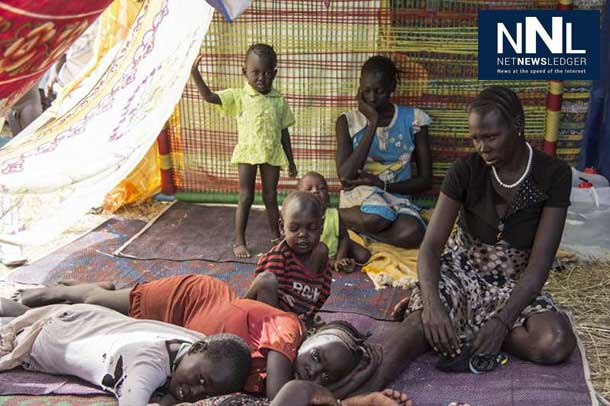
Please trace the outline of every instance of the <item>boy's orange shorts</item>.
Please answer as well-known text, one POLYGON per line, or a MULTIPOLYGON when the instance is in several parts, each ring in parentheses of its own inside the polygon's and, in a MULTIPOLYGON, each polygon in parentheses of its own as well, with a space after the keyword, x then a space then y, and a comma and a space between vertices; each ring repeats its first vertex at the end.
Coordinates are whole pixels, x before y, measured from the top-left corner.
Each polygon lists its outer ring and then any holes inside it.
POLYGON ((129 316, 135 318, 156 320, 190 328, 208 335, 213 332, 202 331, 207 323, 196 323, 198 328, 194 328, 193 323, 198 316, 221 314, 226 306, 236 299, 236 294, 225 282, 204 275, 191 274, 187 275, 174 276, 136 285, 130 292, 130 305, 129 316))

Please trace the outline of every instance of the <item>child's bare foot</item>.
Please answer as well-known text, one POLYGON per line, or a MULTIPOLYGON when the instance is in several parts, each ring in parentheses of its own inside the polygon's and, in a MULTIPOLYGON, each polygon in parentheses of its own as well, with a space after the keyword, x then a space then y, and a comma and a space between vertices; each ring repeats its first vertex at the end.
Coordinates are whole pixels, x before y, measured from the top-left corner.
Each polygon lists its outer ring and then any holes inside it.
POLYGON ((389 398, 395 400, 399 405, 406 406, 412 406, 412 402, 409 398, 407 394, 391 389, 385 389, 382 394, 389 398))
POLYGON ((17 303, 22 304, 22 297, 25 290, 30 290, 28 289, 18 289, 13 292, 14 293, 10 296, 10 300, 17 303))
POLYGON ((38 307, 52 304, 65 303, 82 303, 85 297, 94 290, 105 289, 104 286, 109 286, 107 282, 102 282, 98 283, 83 283, 75 285, 58 285, 46 287, 30 289, 22 289, 18 290, 12 295, 11 299, 17 302, 30 307, 38 307))
POLYGON ((24 289, 19 289, 15 291, 11 297, 11 300, 17 303, 27 306, 32 307, 36 307, 50 304, 54 304, 58 302, 53 302, 47 299, 47 293, 50 289, 47 287, 40 288, 24 289))
MULTIPOLYGON (((72 286, 79 285, 83 284, 83 282, 73 279, 62 279, 58 281, 57 280, 56 285, 65 286, 72 286)), ((104 281, 100 282, 93 283, 95 284, 101 288, 107 290, 116 290, 116 286, 112 282, 108 281, 104 281)))
POLYGON ((408 395, 397 391, 387 389, 382 392, 375 392, 363 395, 354 396, 343 400, 342 404, 346 406, 412 406, 412 401, 408 399, 408 395))
POLYGON ((237 243, 233 245, 233 251, 234 255, 238 258, 249 258, 252 256, 247 248, 246 244, 242 243, 237 243))

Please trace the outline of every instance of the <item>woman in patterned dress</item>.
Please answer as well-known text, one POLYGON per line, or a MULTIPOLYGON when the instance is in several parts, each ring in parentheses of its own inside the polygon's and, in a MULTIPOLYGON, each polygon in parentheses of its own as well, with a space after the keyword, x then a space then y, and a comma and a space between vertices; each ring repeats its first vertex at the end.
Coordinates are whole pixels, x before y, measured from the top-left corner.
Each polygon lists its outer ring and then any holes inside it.
POLYGON ((443 182, 438 202, 419 252, 418 265, 419 284, 402 306, 408 316, 403 320, 405 349, 403 360, 415 358, 429 347, 446 356, 457 356, 466 342, 470 343, 473 354, 496 354, 502 350, 525 360, 542 364, 555 364, 567 360, 575 346, 575 338, 567 317, 557 309, 550 296, 542 291, 560 241, 570 200, 571 170, 565 162, 533 149, 525 140, 523 107, 515 92, 505 87, 495 86, 483 90, 469 106, 469 130, 475 152, 456 161, 443 182), (456 218, 458 222, 452 234, 456 218))

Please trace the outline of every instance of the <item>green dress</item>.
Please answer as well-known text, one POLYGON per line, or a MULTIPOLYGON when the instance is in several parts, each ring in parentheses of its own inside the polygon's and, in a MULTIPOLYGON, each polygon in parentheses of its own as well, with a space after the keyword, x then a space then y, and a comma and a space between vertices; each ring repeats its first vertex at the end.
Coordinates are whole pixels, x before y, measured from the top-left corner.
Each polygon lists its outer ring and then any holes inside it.
POLYGON ((327 208, 325 212, 323 229, 320 240, 327 245, 329 252, 329 258, 336 258, 339 242, 339 216, 337 208, 327 208))
POLYGON ((285 168, 288 162, 281 141, 281 132, 294 124, 295 120, 293 114, 283 96, 273 88, 268 94, 263 95, 247 84, 242 88, 228 89, 218 92, 222 104, 216 107, 222 112, 228 116, 236 118, 238 129, 238 142, 234 149, 231 160, 232 164, 244 163, 253 165, 266 164, 285 168))

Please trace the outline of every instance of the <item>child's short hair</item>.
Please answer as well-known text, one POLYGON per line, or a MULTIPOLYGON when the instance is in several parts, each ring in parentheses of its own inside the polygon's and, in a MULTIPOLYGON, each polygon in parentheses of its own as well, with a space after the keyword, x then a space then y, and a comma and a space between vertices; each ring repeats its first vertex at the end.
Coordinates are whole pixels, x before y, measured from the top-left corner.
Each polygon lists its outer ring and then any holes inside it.
POLYGON ((223 333, 208 336, 194 343, 189 350, 190 353, 206 352, 207 356, 216 361, 221 361, 228 362, 233 371, 233 379, 230 391, 233 392, 241 391, 246 382, 251 364, 251 357, 249 348, 246 342, 240 337, 236 335, 227 333, 223 333))
POLYGON ((282 207, 282 214, 285 215, 286 208, 294 201, 299 201, 303 204, 311 206, 315 212, 317 216, 321 217, 323 216, 322 207, 320 202, 313 194, 303 191, 293 191, 285 198, 282 207))
POLYGON ((251 53, 253 53, 260 57, 268 59, 272 63, 273 67, 277 67, 277 55, 275 51, 272 46, 267 44, 261 43, 253 43, 248 49, 246 53, 246 60, 251 53))
POLYGON ((394 89, 400 80, 400 72, 393 61, 388 57, 380 55, 375 55, 377 56, 370 57, 364 64, 361 71, 361 74, 372 72, 381 72, 387 80, 391 82, 394 89))
POLYGON ((315 171, 310 171, 306 173, 299 179, 297 186, 299 190, 302 190, 302 185, 303 179, 304 179, 309 176, 317 177, 321 179, 327 184, 327 182, 324 176, 321 174, 315 171))

